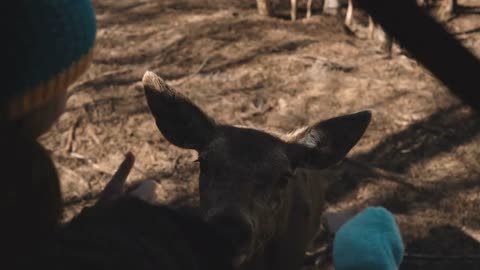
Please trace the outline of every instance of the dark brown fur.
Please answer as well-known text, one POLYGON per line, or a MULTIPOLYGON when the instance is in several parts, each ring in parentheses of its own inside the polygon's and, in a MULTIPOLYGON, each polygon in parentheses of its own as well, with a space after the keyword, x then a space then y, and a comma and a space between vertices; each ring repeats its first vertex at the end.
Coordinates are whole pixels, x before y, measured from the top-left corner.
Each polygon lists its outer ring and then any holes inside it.
POLYGON ((231 246, 231 241, 220 235, 213 226, 205 223, 201 218, 162 206, 152 205, 140 199, 129 196, 122 196, 106 203, 85 209, 67 225, 61 228, 37 254, 42 256, 25 262, 33 264, 32 268, 61 269, 113 269, 118 270, 125 269, 154 270, 160 269, 169 270, 225 270, 232 269, 233 250, 231 246))
POLYGON ((322 121, 287 135, 283 138, 255 129, 218 124, 187 98, 173 89, 151 71, 144 75, 143 81, 148 104, 160 131, 172 143, 183 148, 194 149, 198 152, 200 167, 200 203, 205 218, 216 225, 233 239, 237 249, 235 264, 248 269, 296 269, 301 265, 306 247, 314 236, 318 228, 323 207, 323 196, 329 179, 327 171, 321 171, 339 162, 359 140, 365 131, 370 121, 370 113, 366 111, 322 121))

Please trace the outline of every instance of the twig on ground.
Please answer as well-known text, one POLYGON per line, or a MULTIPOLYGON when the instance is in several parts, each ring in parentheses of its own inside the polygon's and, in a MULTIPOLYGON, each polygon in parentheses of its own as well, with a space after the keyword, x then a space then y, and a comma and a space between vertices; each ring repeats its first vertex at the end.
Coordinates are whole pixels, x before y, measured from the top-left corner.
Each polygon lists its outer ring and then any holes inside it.
POLYGON ((211 59, 212 55, 211 55, 204 59, 204 60, 200 66, 192 73, 176 81, 169 83, 173 86, 178 86, 185 83, 186 82, 201 72, 203 68, 207 65, 208 61, 211 59))
POLYGON ((95 133, 93 129, 89 124, 86 128, 86 130, 87 134, 91 137, 94 142, 99 145, 101 144, 101 142, 97 135, 95 133))
POLYGON ((75 83, 70 86, 70 90, 68 94, 68 98, 74 94, 82 89, 87 85, 92 82, 100 80, 111 76, 123 74, 132 71, 132 69, 130 68, 123 68, 125 69, 114 70, 105 72, 98 75, 93 78, 89 79, 82 80, 75 83))
POLYGON ((77 117, 77 118, 71 127, 68 135, 66 144, 65 149, 66 152, 69 153, 73 151, 73 146, 75 139, 75 132, 80 123, 81 119, 81 117, 77 117))
POLYGON ((113 176, 113 173, 109 170, 102 167, 97 164, 91 159, 81 154, 75 152, 71 152, 70 155, 71 157, 85 161, 89 164, 96 170, 102 173, 106 174, 110 176, 113 176))
POLYGON ((63 165, 58 163, 57 165, 56 163, 56 167, 65 172, 73 176, 74 177, 84 181, 87 182, 82 176, 71 169, 63 165))
MULTIPOLYGON (((114 174, 108 170, 97 164, 91 159, 81 154, 74 152, 70 152, 70 156, 77 159, 85 161, 89 164, 96 170, 100 172, 108 175, 111 176, 114 174)), ((137 171, 141 174, 146 178, 153 180, 158 183, 162 182, 157 178, 149 176, 147 173, 140 168, 134 164, 133 169, 137 171)), ((178 159, 176 159, 173 166, 172 172, 165 173, 164 177, 169 177, 173 175, 176 169, 178 161, 178 159)))
POLYGON ((417 191, 423 191, 424 189, 410 182, 409 179, 402 175, 394 172, 389 171, 369 165, 359 161, 348 158, 345 158, 344 161, 346 163, 354 166, 368 171, 389 181, 391 181, 400 184, 417 191))
POLYGON ((417 260, 438 260, 442 261, 449 260, 480 260, 480 254, 476 255, 472 254, 458 255, 437 255, 421 254, 411 253, 407 253, 404 255, 404 259, 417 260))
POLYGON ((147 178, 154 181, 158 183, 160 183, 160 180, 154 177, 149 176, 148 174, 137 166, 134 166, 133 169, 134 169, 144 176, 147 180, 147 178))

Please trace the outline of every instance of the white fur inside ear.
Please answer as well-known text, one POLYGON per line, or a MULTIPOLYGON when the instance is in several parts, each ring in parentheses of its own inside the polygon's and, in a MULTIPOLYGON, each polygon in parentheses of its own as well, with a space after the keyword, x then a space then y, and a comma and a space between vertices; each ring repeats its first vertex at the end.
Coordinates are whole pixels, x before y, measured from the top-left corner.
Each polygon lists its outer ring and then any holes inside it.
POLYGON ((320 142, 321 137, 319 133, 314 129, 312 129, 308 131, 303 140, 303 144, 307 146, 308 147, 313 148, 317 147, 319 140, 320 142))
POLYGON ((139 184, 139 186, 134 190, 129 193, 130 195, 147 202, 152 204, 155 203, 156 199, 156 193, 157 183, 153 180, 145 180, 143 183, 139 184))

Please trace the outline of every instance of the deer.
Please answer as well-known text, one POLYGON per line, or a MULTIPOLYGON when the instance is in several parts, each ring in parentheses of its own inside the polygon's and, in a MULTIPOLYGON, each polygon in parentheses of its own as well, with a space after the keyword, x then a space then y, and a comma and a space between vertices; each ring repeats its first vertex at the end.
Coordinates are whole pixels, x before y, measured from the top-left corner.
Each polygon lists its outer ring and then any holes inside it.
POLYGON ((64 269, 128 269, 151 270, 155 269, 176 270, 226 270, 233 269, 233 257, 234 251, 231 240, 212 224, 207 223, 199 216, 186 209, 174 209, 166 205, 154 203, 150 200, 155 193, 156 184, 155 180, 144 180, 129 190, 125 186, 125 182, 134 162, 134 154, 128 153, 116 172, 101 192, 95 204, 85 208, 69 222, 62 224, 40 244, 33 254, 24 255, 18 262, 19 269, 37 268, 64 269))
POLYGON ((364 135, 371 119, 371 112, 366 110, 322 120, 288 133, 282 133, 241 126, 218 123, 188 98, 174 89, 152 71, 146 71, 142 79, 142 83, 148 107, 161 134, 172 144, 181 148, 197 151, 200 171, 199 184, 200 212, 204 219, 229 235, 235 249, 233 263, 236 269, 298 269, 302 264, 306 249, 318 230, 325 204, 324 196, 331 177, 331 169, 342 160, 364 135))

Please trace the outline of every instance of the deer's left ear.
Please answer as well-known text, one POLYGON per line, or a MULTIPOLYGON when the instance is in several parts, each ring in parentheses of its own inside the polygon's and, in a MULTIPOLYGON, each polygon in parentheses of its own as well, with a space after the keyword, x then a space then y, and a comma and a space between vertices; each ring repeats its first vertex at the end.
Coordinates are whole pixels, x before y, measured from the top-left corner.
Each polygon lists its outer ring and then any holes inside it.
POLYGON ((342 160, 347 154, 357 143, 365 132, 371 120, 371 112, 367 111, 362 111, 357 113, 342 116, 333 118, 319 122, 297 133, 294 141, 288 145, 288 155, 293 165, 301 168, 307 168, 322 169, 335 164, 342 160))
POLYGON ((201 151, 209 142, 215 132, 216 125, 213 119, 212 119, 188 98, 175 90, 171 87, 162 79, 152 72, 148 71, 144 74, 142 81, 148 106, 152 115, 154 116, 157 126, 160 131, 169 142, 179 147, 201 151))

